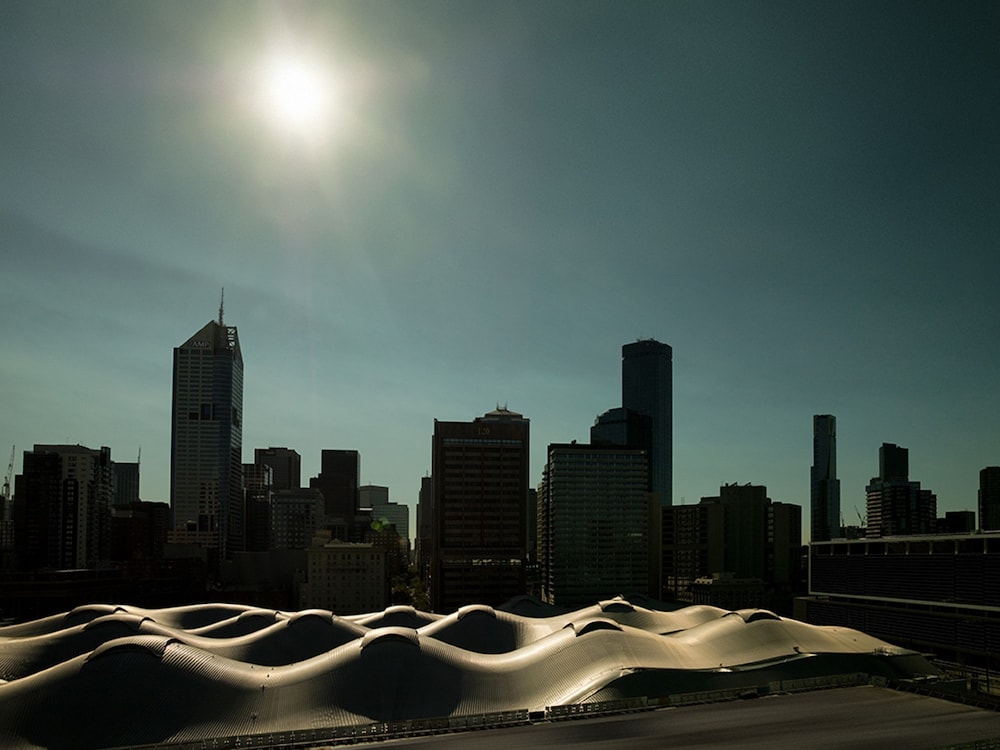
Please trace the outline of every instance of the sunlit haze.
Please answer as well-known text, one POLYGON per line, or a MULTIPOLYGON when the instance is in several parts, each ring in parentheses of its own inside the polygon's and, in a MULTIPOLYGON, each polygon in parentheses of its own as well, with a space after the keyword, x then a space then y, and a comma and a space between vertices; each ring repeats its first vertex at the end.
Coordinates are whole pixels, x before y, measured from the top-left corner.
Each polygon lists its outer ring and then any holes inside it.
POLYGON ((883 441, 909 448, 910 477, 938 494, 938 511, 976 509, 979 469, 999 464, 1000 178, 1000 7, 994 2, 662 2, 393 0, 343 3, 147 2, 56 3, 6 0, 0 9, 0 444, 3 467, 16 444, 15 474, 34 443, 108 445, 119 462, 142 456, 141 498, 169 500, 172 352, 216 315, 224 286, 226 323, 238 327, 245 367, 242 459, 251 463, 255 447, 287 446, 301 453, 303 482, 318 473, 322 448, 359 450, 362 482, 389 486, 391 500, 415 506, 422 476, 429 474, 434 419, 468 421, 504 404, 531 420, 531 486, 539 482, 547 444, 586 440, 596 415, 621 404, 621 345, 652 337, 673 346, 673 500, 690 505, 729 482, 765 484, 774 501, 800 504, 808 530, 813 414, 836 414, 843 520, 856 524, 883 441))
POLYGON ((287 55, 274 58, 266 63, 262 75, 262 107, 273 117, 277 124, 304 135, 323 127, 333 115, 337 93, 334 80, 322 67, 301 57, 287 55))

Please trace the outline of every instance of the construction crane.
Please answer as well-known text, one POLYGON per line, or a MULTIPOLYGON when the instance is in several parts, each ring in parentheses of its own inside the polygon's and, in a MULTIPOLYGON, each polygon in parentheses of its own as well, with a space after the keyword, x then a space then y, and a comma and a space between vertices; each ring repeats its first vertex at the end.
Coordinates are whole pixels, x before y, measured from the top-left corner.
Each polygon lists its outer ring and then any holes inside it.
MULTIPOLYGON (((11 501, 11 484, 16 446, 12 446, 11 456, 4 479, 0 499, 0 550, 13 547, 13 533, 11 501)), ((0 560, 0 566, 4 565, 4 561, 0 560)))
POLYGON ((16 446, 12 446, 11 454, 8 466, 4 478, 2 490, 2 498, 4 501, 4 509, 5 511, 11 496, 11 489, 10 489, 14 463, 16 446))

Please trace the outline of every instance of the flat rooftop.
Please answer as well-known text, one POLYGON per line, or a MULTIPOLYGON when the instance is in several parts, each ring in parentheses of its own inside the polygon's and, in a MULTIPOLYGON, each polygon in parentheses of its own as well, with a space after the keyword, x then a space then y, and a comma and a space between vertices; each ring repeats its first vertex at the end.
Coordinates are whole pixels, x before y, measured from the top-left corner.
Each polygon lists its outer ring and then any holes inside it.
POLYGON ((628 750, 649 750, 667 748, 727 749, 735 747, 774 750, 824 749, 881 750, 894 747, 910 750, 929 750, 1000 737, 1000 713, 955 702, 877 687, 863 686, 681 707, 590 719, 580 719, 484 731, 473 731, 381 742, 375 745, 410 748, 459 748, 475 750, 569 747, 579 750, 604 750, 623 740, 628 750))

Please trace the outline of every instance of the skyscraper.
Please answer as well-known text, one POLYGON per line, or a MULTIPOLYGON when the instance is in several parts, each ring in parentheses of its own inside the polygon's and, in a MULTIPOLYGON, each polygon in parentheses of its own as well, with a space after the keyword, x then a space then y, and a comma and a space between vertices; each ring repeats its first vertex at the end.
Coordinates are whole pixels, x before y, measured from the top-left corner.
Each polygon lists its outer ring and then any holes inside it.
POLYGON ((840 536, 840 483, 837 477, 836 452, 836 417, 832 415, 813 415, 813 462, 811 468, 811 541, 826 541, 840 536))
POLYGON ((432 448, 433 497, 431 538, 430 591, 433 611, 447 613, 467 604, 498 605, 517 595, 526 593, 526 506, 528 497, 529 421, 519 414, 500 407, 469 423, 435 421, 432 448))
POLYGON ((620 594, 636 593, 659 597, 659 552, 651 558, 651 495, 648 490, 647 454, 644 449, 607 445, 573 444, 549 444, 544 477, 539 489, 540 566, 542 597, 547 603, 570 608, 586 606, 620 594))
POLYGON ((171 506, 173 514, 173 530, 169 537, 176 542, 194 542, 218 550, 220 561, 243 549, 242 427, 243 363, 236 327, 224 325, 221 305, 218 320, 209 322, 183 344, 174 349, 171 448, 171 506))
POLYGON ((1000 466, 991 466, 981 469, 980 474, 980 486, 978 494, 979 516, 979 529, 984 530, 1000 530, 1000 466))
POLYGON ((672 347, 651 338, 624 345, 622 349, 622 408, 651 418, 651 442, 649 446, 635 445, 649 451, 651 490, 659 495, 661 506, 672 506, 672 347))

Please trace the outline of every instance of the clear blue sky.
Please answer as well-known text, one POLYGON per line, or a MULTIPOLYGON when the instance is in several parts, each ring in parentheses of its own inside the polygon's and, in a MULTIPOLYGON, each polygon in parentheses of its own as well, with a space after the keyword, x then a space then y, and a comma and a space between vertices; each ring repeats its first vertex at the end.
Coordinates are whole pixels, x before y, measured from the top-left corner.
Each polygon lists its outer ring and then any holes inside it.
POLYGON ((532 422, 532 484, 540 478, 546 444, 586 439, 595 415, 620 403, 620 346, 637 338, 656 337, 674 347, 674 499, 692 503, 727 482, 766 484, 773 499, 808 506, 812 414, 837 415, 844 519, 854 521, 883 441, 910 448, 911 477, 939 494, 939 511, 975 508, 979 468, 1000 462, 1000 5, 994 2, 474 2, 50 2, 6 0, 0 9, 0 449, 21 452, 36 443, 108 444, 117 460, 132 460, 142 445, 142 497, 167 501, 172 350, 215 316, 224 285, 227 323, 238 326, 245 362, 244 461, 269 444, 298 449, 306 478, 317 473, 322 448, 357 448, 364 482, 389 486, 392 500, 415 504, 421 477, 429 472, 433 420, 469 420, 505 403, 532 422), (312 123, 281 122, 261 92, 266 61, 295 54, 326 75, 327 109, 312 123))

